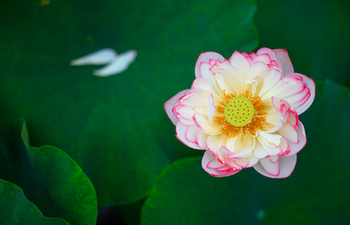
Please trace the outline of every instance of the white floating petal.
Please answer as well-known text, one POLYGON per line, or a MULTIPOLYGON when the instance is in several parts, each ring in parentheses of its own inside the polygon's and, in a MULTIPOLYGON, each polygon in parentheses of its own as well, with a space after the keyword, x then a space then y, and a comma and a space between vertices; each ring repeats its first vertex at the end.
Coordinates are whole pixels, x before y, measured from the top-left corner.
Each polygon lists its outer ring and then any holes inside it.
POLYGON ((103 65, 111 62, 117 55, 117 54, 115 51, 115 50, 109 48, 105 48, 92 53, 87 55, 71 61, 71 65, 73 66, 88 65, 103 65))
POLYGON ((120 73, 126 70, 129 66, 135 59, 137 55, 137 51, 133 50, 130 50, 126 52, 117 56, 111 63, 106 66, 98 70, 96 70, 92 73, 96 76, 106 77, 111 75, 120 73))

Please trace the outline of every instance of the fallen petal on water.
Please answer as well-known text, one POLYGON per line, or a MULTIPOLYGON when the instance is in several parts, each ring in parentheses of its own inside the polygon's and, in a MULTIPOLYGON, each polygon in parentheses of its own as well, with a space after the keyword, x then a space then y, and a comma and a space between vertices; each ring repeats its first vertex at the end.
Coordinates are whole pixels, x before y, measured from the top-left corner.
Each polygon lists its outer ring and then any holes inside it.
POLYGON ((103 65, 111 62, 116 56, 117 58, 117 52, 116 54, 115 50, 109 48, 105 48, 92 53, 87 55, 71 61, 70 65, 74 66, 89 65, 103 65))
POLYGON ((102 68, 98 70, 96 70, 92 73, 96 76, 104 77, 120 73, 126 70, 129 66, 135 59, 137 55, 137 51, 133 50, 129 50, 129 51, 119 55, 109 63, 109 64, 102 68))

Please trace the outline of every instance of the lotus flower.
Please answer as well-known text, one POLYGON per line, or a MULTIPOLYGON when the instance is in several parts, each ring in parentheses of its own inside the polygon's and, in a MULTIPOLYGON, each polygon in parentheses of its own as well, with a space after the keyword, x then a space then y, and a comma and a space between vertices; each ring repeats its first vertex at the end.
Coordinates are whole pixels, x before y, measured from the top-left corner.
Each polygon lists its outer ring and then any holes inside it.
POLYGON ((306 136, 303 124, 299 120, 299 115, 309 108, 315 98, 315 85, 312 79, 295 72, 286 49, 275 49, 261 48, 255 53, 248 54, 235 51, 228 61, 220 54, 213 52, 207 52, 200 55, 195 66, 195 74, 196 78, 193 83, 191 89, 181 91, 164 104, 165 109, 169 117, 176 127, 176 137, 186 145, 191 148, 205 151, 202 161, 202 168, 212 176, 219 177, 229 176, 237 173, 243 169, 252 167, 262 175, 272 178, 285 178, 291 174, 296 164, 297 154, 306 144, 306 136))

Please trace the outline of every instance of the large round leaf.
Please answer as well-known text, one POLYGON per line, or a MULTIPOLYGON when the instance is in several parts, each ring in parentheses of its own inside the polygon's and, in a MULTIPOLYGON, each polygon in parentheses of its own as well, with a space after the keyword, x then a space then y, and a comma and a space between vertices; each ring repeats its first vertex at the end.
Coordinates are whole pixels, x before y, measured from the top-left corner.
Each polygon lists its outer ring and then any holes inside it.
POLYGON ((69 225, 68 222, 60 218, 47 218, 42 215, 38 208, 25 197, 22 190, 16 185, 6 181, 0 179, 0 194, 1 198, 0 205, 0 224, 16 224, 39 225, 69 225))
POLYGON ((199 3, 193 0, 184 2, 172 0, 168 1, 72 1, 49 1, 49 5, 41 6, 39 1, 35 4, 12 1, 0 4, 0 15, 2 35, 0 46, 0 58, 2 62, 0 69, 0 118, 25 117, 33 146, 39 146, 48 144, 60 147, 75 160, 89 177, 96 188, 99 205, 106 205, 131 202, 145 197, 158 175, 170 160, 196 154, 196 151, 190 151, 174 137, 175 129, 165 114, 163 106, 164 102, 183 89, 189 88, 194 78, 194 66, 197 58, 202 51, 216 51, 228 58, 234 50, 251 51, 257 44, 257 35, 252 21, 255 5, 254 0, 216 1, 205 0, 199 3), (115 48, 120 53, 133 48, 139 52, 136 60, 125 73, 111 77, 101 78, 92 76, 92 71, 99 67, 69 67, 70 60, 105 47, 115 48))
MULTIPOLYGON (((63 218, 71 224, 80 224, 82 225, 95 224, 97 216, 97 204, 96 193, 92 184, 88 178, 83 172, 77 163, 72 160, 66 153, 55 147, 49 146, 45 146, 38 148, 32 147, 28 147, 22 138, 23 120, 0 121, 0 179, 6 180, 15 184, 22 188, 26 197, 38 207, 45 217, 58 217, 63 218)), ((3 194, 0 199, 3 199, 3 194)), ((10 198, 5 201, 10 201, 10 198)), ((9 202, 8 204, 15 204, 9 202)))
POLYGON ((327 1, 311 0, 307 1, 301 0, 286 1, 274 0, 257 0, 258 9, 254 19, 259 34, 260 42, 260 46, 264 46, 272 48, 286 48, 289 53, 296 71, 318 80, 331 79, 350 86, 350 79, 348 75, 350 72, 350 41, 350 29, 346 28, 350 21, 350 16, 349 12, 350 6, 350 1, 339 0, 327 1))
POLYGON ((166 168, 159 178, 144 206, 142 218, 142 225, 172 224, 176 225, 187 224, 281 224, 350 224, 350 194, 349 190, 350 180, 349 162, 350 154, 348 143, 350 128, 350 90, 331 82, 326 83, 317 85, 317 96, 313 105, 301 118, 305 125, 309 144, 298 154, 298 161, 295 169, 289 178, 281 179, 271 179, 262 176, 253 169, 246 169, 233 176, 225 178, 214 178, 202 170, 200 158, 189 158, 177 161, 166 168))

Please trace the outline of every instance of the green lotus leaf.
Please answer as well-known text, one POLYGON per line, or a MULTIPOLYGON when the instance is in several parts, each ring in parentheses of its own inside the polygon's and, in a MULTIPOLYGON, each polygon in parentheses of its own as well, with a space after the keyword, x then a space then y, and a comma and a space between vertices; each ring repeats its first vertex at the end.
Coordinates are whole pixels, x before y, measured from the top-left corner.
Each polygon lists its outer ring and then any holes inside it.
POLYGON ((25 197, 21 188, 14 184, 0 179, 0 194, 1 198, 0 205, 0 224, 17 224, 40 225, 69 225, 68 222, 60 218, 50 218, 44 217, 38 208, 25 197))
MULTIPOLYGON (((44 216, 63 218, 71 224, 95 224, 97 217, 97 204, 96 193, 92 184, 76 162, 73 161, 68 155, 58 148, 51 146, 43 146, 39 148, 32 147, 28 147, 22 136, 26 134, 23 119, 0 121, 0 178, 13 183, 22 188, 25 196, 28 200, 35 204, 44 216)), ((11 198, 7 198, 8 204, 16 205, 10 202, 11 198)), ((23 215, 23 218, 30 218, 23 215)), ((5 195, 1 195, 2 200, 5 195)))

